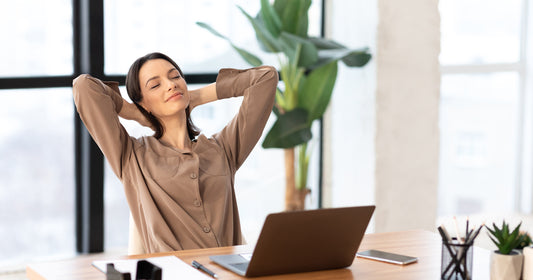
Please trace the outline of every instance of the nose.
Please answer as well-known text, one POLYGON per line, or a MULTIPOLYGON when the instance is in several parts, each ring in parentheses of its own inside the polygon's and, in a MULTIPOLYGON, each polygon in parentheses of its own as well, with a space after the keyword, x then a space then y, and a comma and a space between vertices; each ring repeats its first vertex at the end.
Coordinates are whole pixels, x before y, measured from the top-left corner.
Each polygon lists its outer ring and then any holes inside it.
POLYGON ((177 82, 174 81, 169 79, 168 82, 168 86, 167 84, 168 91, 172 90, 176 88, 177 88, 177 82))

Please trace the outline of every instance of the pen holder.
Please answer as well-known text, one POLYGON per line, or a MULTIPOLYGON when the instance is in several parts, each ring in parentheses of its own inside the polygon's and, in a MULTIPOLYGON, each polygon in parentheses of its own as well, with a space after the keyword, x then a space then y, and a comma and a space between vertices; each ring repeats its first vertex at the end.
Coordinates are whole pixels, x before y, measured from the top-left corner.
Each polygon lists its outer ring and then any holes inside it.
POLYGON ((443 240, 442 248, 441 271, 441 278, 446 280, 451 279, 460 279, 467 280, 472 279, 472 272, 473 250, 472 244, 464 244, 459 242, 455 239, 450 240, 443 240))

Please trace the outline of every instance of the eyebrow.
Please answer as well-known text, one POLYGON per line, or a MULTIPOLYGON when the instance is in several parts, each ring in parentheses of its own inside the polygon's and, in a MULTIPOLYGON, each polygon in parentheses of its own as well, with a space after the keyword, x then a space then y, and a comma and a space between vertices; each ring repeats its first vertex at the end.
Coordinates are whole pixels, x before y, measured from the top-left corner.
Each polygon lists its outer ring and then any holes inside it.
MULTIPOLYGON (((145 86, 146 87, 150 81, 155 79, 159 78, 159 76, 155 76, 150 78, 146 81, 145 86)), ((167 75, 174 71, 180 72, 174 67, 170 69, 167 73, 167 75)))

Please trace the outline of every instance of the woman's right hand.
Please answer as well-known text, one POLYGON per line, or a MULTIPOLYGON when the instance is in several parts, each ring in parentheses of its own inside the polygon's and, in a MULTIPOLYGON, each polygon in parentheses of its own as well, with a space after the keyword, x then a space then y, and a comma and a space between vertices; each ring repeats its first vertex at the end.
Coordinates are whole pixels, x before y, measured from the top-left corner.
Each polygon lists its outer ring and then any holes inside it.
POLYGON ((145 117, 137 107, 135 104, 127 102, 127 101, 123 99, 123 104, 121 109, 119 113, 119 116, 125 119, 129 120, 133 120, 139 123, 140 125, 154 129, 153 128, 151 122, 145 117))

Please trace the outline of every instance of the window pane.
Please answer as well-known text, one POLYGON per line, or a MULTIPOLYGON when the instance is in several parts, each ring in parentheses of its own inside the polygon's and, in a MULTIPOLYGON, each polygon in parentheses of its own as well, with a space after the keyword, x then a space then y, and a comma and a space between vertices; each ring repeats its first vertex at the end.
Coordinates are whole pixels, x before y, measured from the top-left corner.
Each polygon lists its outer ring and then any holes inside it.
POLYGON ((34 0, 32 1, 2 1, 0 5, 0 37, 3 38, 0 54, 0 77, 27 76, 69 75, 73 73, 72 15, 72 0, 56 0, 44 1, 34 0))
POLYGON ((371 82, 368 74, 359 69, 350 69, 341 65, 327 115, 325 130, 329 135, 329 144, 326 149, 325 154, 331 158, 325 165, 329 164, 326 185, 331 185, 331 197, 325 201, 335 207, 374 204, 375 150, 374 144, 375 134, 375 97, 371 92, 371 82))
MULTIPOLYGON (((258 55, 262 53, 257 45, 253 29, 246 18, 239 10, 237 4, 254 17, 259 9, 260 1, 226 0, 204 0, 200 1, 172 0, 140 1, 114 0, 105 2, 105 73, 110 74, 125 74, 134 60, 141 56, 151 52, 158 51, 167 54, 177 62, 185 73, 198 73, 213 72, 223 67, 231 67, 242 68, 249 67, 223 39, 216 37, 194 23, 200 21, 206 22, 220 32, 233 40, 236 45, 244 48, 258 55)), ((314 1, 310 10, 309 30, 310 34, 319 34, 320 28, 320 1, 314 1)), ((278 57, 270 55, 268 60, 262 62, 266 64, 276 65, 278 57)))
POLYGON ((496 63, 517 62, 520 54, 520 34, 521 0, 498 1, 494 0, 449 0, 440 2, 442 39, 441 44, 442 50, 440 58, 442 64, 471 64, 496 63))
POLYGON ((126 199, 124 189, 121 182, 113 172, 107 160, 105 160, 104 181, 104 224, 105 233, 104 231, 104 247, 106 251, 118 249, 119 250, 123 250, 128 247, 129 235, 129 210, 126 199))
POLYGON ((73 108, 71 88, 56 88, 54 89, 19 90, 6 90, 0 91, 0 171, 0 262, 18 262, 56 255, 74 255, 74 177, 73 108))
POLYGON ((439 215, 458 215, 485 212, 499 213, 513 210, 514 201, 517 133, 519 105, 519 76, 515 73, 493 73, 495 74, 449 75, 444 75, 442 79, 440 117, 441 143, 440 164, 439 215))

